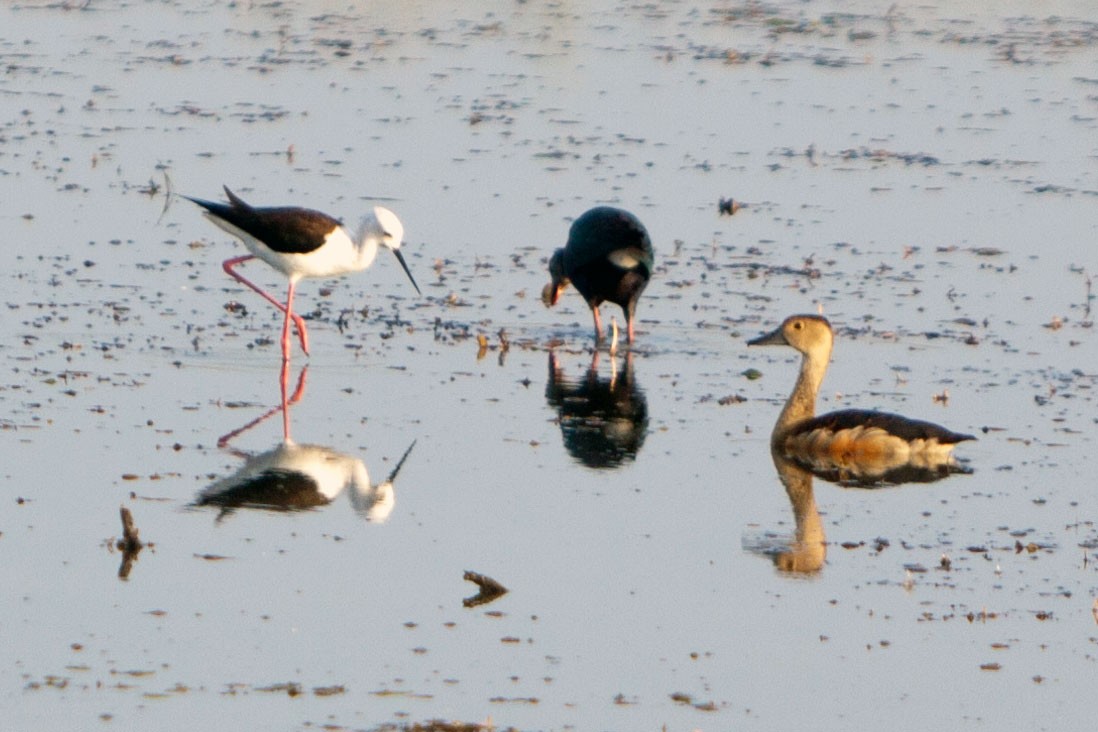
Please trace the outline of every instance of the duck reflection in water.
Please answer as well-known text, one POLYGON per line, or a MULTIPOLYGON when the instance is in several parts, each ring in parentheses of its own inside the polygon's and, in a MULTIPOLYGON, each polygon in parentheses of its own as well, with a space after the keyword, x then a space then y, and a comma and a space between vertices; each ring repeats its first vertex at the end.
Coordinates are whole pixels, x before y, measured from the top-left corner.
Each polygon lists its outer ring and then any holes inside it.
POLYGON ((776 567, 781 571, 790 573, 809 574, 818 572, 822 567, 826 558, 826 536, 814 496, 812 474, 793 461, 772 452, 774 464, 791 504, 795 523, 795 532, 792 542, 778 547, 766 547, 762 550, 772 557, 776 567))
POLYGON ((302 370, 294 395, 255 420, 221 438, 217 444, 245 461, 243 466, 233 474, 215 482, 199 493, 192 507, 220 507, 219 521, 241 508, 288 512, 308 510, 328 505, 342 492, 347 491, 354 510, 369 522, 381 523, 387 520, 395 504, 394 480, 415 444, 408 448, 387 479, 376 485, 371 484, 366 467, 360 459, 325 446, 295 443, 289 436, 288 409, 303 397, 306 371, 302 370), (256 454, 229 447, 231 440, 280 412, 284 414, 284 439, 271 450, 256 454))
POLYGON ((796 529, 792 543, 779 549, 763 547, 759 550, 772 556, 780 571, 808 574, 820 571, 826 558, 826 537, 813 492, 814 476, 843 486, 874 487, 912 483, 927 483, 971 470, 957 462, 951 451, 958 442, 974 439, 971 435, 956 433, 938 425, 897 415, 853 408, 815 416, 815 401, 830 359, 834 335, 827 319, 812 315, 798 315, 787 318, 777 330, 749 341, 749 345, 790 345, 803 354, 799 377, 772 431, 770 443, 772 460, 792 505, 796 529))
POLYGON ((811 574, 820 571, 826 559, 827 539, 814 494, 813 479, 817 477, 847 487, 879 487, 885 484, 895 486, 904 483, 926 483, 942 479, 957 472, 970 473, 969 469, 953 464, 934 466, 909 466, 884 470, 878 462, 871 461, 861 464, 855 461, 845 460, 842 465, 821 463, 818 457, 802 456, 771 450, 771 456, 780 480, 785 489, 791 505, 795 524, 795 532, 791 541, 778 544, 768 541, 748 548, 771 557, 779 571, 798 574, 811 574), (873 475, 883 479, 873 481, 873 475))
POLYGON ((588 467, 598 469, 612 469, 635 459, 646 437, 648 425, 648 409, 645 394, 635 380, 632 351, 625 353, 623 370, 617 371, 617 356, 611 356, 611 371, 608 377, 599 376, 599 352, 595 353, 583 379, 570 379, 565 376, 555 352, 550 351, 546 400, 557 412, 565 448, 572 457, 588 467))

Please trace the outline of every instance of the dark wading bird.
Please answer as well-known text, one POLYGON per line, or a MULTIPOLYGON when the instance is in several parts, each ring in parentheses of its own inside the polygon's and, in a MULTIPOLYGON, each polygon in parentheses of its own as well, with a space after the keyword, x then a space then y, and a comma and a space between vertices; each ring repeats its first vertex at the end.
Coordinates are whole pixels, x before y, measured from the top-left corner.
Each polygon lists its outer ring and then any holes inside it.
POLYGON ((283 360, 290 358, 290 322, 294 322, 303 352, 308 355, 308 338, 304 320, 292 310, 297 281, 305 277, 327 277, 363 270, 372 265, 380 245, 393 252, 418 293, 419 289, 399 249, 403 238, 403 226, 393 211, 377 206, 365 216, 355 232, 348 231, 339 220, 318 211, 297 207, 252 207, 225 187, 229 203, 214 202, 183 196, 205 209, 204 214, 217 226, 242 241, 251 254, 227 259, 222 268, 235 279, 258 293, 285 314, 281 343, 283 360), (260 258, 290 279, 285 304, 237 272, 234 267, 254 258, 260 258))
POLYGON ((957 442, 976 439, 971 435, 956 433, 933 423, 910 419, 899 415, 860 409, 848 409, 816 416, 815 407, 818 391, 829 364, 833 343, 833 330, 825 318, 813 315, 795 315, 788 318, 776 330, 749 341, 748 345, 789 345, 802 353, 801 367, 794 389, 779 416, 771 436, 771 448, 776 460, 790 459, 826 479, 859 485, 911 482, 927 482, 964 469, 953 460, 952 451, 957 442))
POLYGON ((543 290, 542 298, 547 307, 555 305, 565 287, 571 282, 587 302, 593 313, 597 342, 603 339, 599 307, 602 302, 613 302, 623 309, 626 321, 628 343, 633 343, 636 305, 651 276, 654 263, 654 251, 647 231, 638 219, 627 211, 610 207, 595 207, 573 221, 565 247, 555 251, 549 262, 551 281, 543 290))

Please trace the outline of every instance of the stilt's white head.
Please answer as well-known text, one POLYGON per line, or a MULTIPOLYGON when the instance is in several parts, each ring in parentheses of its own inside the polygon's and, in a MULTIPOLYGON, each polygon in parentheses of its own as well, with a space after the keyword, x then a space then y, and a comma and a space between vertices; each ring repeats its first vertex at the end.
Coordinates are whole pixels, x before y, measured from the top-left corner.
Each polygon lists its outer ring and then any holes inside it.
POLYGON ((402 244, 404 233, 403 225, 395 213, 388 209, 377 205, 373 210, 373 218, 376 229, 373 233, 378 236, 380 244, 394 251, 398 250, 402 244))
POLYGON ((416 290, 417 294, 421 294, 400 250, 404 235, 404 228, 398 217, 389 209, 379 206, 375 206, 371 216, 368 216, 364 224, 364 236, 375 236, 378 243, 393 252, 416 290))

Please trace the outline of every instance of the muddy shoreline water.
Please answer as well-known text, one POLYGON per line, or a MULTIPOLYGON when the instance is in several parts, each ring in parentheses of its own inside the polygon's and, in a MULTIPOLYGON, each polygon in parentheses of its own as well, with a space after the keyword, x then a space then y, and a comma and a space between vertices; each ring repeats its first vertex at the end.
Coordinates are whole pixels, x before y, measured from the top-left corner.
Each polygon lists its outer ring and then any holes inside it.
MULTIPOLYGON (((994 8, 834 3, 394 3, 361 9, 338 3, 19 2, 0 7, 0 213, 8 258, 0 323, 0 468, 7 507, 0 514, 6 621, 0 629, 0 710, 13 729, 103 726, 386 729, 437 720, 528 729, 852 729, 888 722, 896 729, 1088 729, 1096 657, 1095 336, 1093 327, 1098 137, 1098 30, 1087 3, 998 3, 994 8), (217 444, 278 404, 280 315, 222 274, 220 261, 244 251, 168 190, 215 199, 224 183, 255 203, 308 205, 354 221, 372 201, 394 209, 406 227, 405 255, 425 295, 418 299, 391 260, 353 277, 303 284, 298 297, 311 333, 307 385, 289 413, 294 436, 368 476, 307 510, 196 507, 199 496, 283 444, 277 416, 217 444), (972 472, 937 482, 866 491, 817 481, 813 489, 827 554, 812 571, 782 572, 775 560, 796 541, 798 512, 770 462, 768 435, 797 369, 792 354, 749 351, 744 344, 792 313, 823 311, 836 326, 837 341, 820 408, 879 407, 977 434, 956 451, 972 472), (539 303, 547 259, 576 215, 601 202, 635 211, 654 237, 658 269, 638 311, 638 343, 630 358, 592 353, 589 312, 573 291, 552 311, 539 303), (129 508, 146 544, 121 581, 119 505, 129 508), (491 603, 466 608, 468 570, 498 580, 509 592, 491 603), (718 210, 728 196, 745 204, 732 218, 718 210)), ((278 275, 251 264, 248 276, 280 288, 278 275)))

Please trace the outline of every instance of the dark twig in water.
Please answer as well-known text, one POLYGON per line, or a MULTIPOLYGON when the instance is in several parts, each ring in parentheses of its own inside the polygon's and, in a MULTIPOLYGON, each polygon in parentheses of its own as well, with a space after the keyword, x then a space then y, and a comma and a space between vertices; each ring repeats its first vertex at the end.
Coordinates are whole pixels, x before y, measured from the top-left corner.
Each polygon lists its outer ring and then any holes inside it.
POLYGON ((116 548, 124 552, 138 552, 145 546, 139 537, 139 531, 136 527, 131 513, 127 507, 120 507, 120 513, 123 529, 123 537, 116 543, 116 548))
POLYGON ((117 541, 116 548, 123 553, 123 561, 118 574, 121 579, 127 579, 133 563, 137 559, 140 552, 144 547, 144 543, 139 539, 139 532, 135 525, 132 515, 128 508, 122 506, 120 510, 123 532, 122 538, 117 541))
POLYGON ((479 587, 479 591, 476 595, 463 599, 463 606, 469 608, 475 607, 492 602, 508 592, 505 587, 490 577, 471 571, 465 571, 463 579, 474 583, 479 587))

